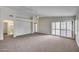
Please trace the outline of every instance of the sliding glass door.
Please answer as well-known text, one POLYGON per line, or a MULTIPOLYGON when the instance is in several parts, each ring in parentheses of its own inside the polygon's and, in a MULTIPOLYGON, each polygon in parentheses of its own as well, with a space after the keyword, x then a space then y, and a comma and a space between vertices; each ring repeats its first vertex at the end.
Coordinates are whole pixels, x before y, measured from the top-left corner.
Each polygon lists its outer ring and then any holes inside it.
POLYGON ((60 35, 60 22, 56 22, 56 35, 60 35))
POLYGON ((56 27, 55 29, 56 25, 55 24, 57 23, 53 22, 52 23, 52 34, 55 35, 56 31, 56 27))
POLYGON ((72 37, 72 33, 73 35, 72 31, 73 32, 72 28, 73 29, 72 25, 74 24, 70 21, 68 22, 67 23, 67 37, 72 37))
POLYGON ((61 30, 60 28, 61 32, 61 35, 59 36, 65 36, 66 38, 66 22, 61 22, 61 30))
POLYGON ((58 22, 52 22, 52 34, 55 35, 66 37, 70 37, 71 38, 73 33, 72 32, 72 24, 73 26, 72 21, 66 21, 60 22, 62 21, 58 22))

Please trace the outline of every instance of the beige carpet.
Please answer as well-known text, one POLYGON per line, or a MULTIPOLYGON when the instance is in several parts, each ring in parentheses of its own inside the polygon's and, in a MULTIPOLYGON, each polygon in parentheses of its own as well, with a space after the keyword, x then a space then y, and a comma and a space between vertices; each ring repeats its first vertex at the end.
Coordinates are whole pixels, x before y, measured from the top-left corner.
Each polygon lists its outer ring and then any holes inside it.
POLYGON ((6 38, 4 39, 6 40, 0 41, 0 51, 3 52, 1 51, 6 52, 75 52, 79 51, 79 48, 78 48, 76 43, 75 40, 63 38, 50 35, 38 34, 29 34, 31 35, 27 35, 19 37, 13 38, 15 39, 9 38, 10 39, 6 38))

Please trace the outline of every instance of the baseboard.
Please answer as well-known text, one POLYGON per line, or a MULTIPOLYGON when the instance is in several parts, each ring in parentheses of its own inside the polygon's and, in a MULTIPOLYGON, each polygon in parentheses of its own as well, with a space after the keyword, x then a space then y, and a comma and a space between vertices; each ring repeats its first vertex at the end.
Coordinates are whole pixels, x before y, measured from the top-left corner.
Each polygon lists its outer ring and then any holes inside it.
POLYGON ((50 35, 52 34, 50 34, 42 33, 38 32, 34 32, 38 34, 50 35))
POLYGON ((0 39, 1 40, 3 40, 3 38, 0 39))
POLYGON ((32 33, 28 33, 30 34, 25 34, 16 36, 13 38, 20 37, 27 35, 34 34, 32 33))
POLYGON ((66 37, 57 35, 55 35, 44 33, 36 32, 39 34, 49 35, 56 36, 64 38, 71 39, 75 40, 75 38, 66 37))
POLYGON ((14 38, 19 37, 20 37, 33 34, 39 34, 48 35, 48 34, 36 32, 31 33, 22 35, 14 36, 14 38))

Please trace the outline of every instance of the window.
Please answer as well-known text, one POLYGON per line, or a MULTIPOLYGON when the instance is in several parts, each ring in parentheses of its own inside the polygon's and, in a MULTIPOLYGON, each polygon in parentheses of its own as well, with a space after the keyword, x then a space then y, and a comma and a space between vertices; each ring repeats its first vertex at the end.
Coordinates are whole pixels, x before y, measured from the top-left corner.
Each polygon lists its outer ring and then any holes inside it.
POLYGON ((62 22, 52 22, 52 34, 55 35, 67 37, 72 37, 72 21, 64 21, 62 22))
POLYGON ((60 35, 60 30, 56 30, 56 35, 60 35))
POLYGON ((53 22, 52 25, 52 29, 55 29, 55 22, 53 22))
POLYGON ((65 36, 66 38, 66 30, 61 30, 61 36, 65 36))
POLYGON ((55 35, 55 30, 52 30, 52 34, 55 35))
POLYGON ((56 22, 56 29, 60 29, 60 22, 56 22))
POLYGON ((67 37, 72 37, 72 22, 71 21, 67 21, 67 37))
POLYGON ((72 32, 71 31, 67 31, 67 37, 72 37, 72 32))
POLYGON ((56 29, 55 25, 56 26, 54 21, 52 24, 52 34, 55 35, 55 27, 56 29))
POLYGON ((70 21, 68 22, 67 20, 67 30, 72 30, 72 22, 70 21))
POLYGON ((56 22, 56 35, 60 35, 60 22, 56 22))
POLYGON ((66 22, 61 22, 61 29, 66 29, 66 22))
POLYGON ((65 36, 66 38, 66 22, 61 22, 61 36, 65 36))

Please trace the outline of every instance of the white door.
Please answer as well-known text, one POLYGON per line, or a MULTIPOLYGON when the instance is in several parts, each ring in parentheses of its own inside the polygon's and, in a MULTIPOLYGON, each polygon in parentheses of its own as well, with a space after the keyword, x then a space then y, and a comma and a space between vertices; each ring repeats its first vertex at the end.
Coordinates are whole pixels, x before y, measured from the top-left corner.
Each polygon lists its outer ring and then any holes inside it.
POLYGON ((34 32, 37 32, 37 23, 34 23, 34 32))

